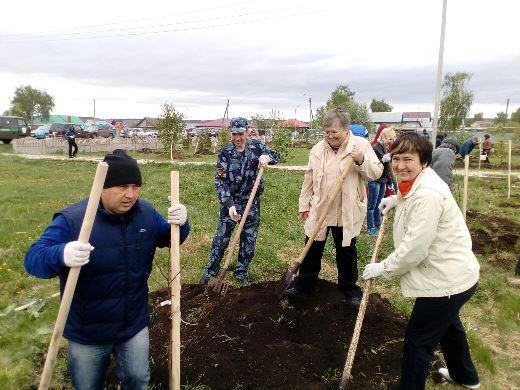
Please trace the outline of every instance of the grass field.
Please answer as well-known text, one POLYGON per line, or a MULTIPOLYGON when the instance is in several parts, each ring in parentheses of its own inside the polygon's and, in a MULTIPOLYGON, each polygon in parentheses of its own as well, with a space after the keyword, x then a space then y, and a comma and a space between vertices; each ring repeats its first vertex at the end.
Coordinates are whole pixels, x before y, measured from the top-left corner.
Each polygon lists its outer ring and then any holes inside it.
MULTIPOLYGON (((55 211, 88 195, 95 168, 94 163, 71 160, 27 160, 13 155, 0 155, 0 201, 3 209, 0 226, 0 389, 28 389, 37 384, 41 369, 40 365, 49 342, 59 303, 57 298, 49 297, 59 290, 57 280, 42 280, 28 276, 23 267, 23 257, 30 244, 40 235, 55 211), (16 307, 37 300, 28 310, 15 311, 16 307)), ((520 381, 520 292, 508 286, 503 279, 511 274, 518 255, 518 244, 513 251, 479 256, 482 268, 480 286, 477 295, 464 307, 463 320, 468 330, 473 356, 479 369, 484 389, 515 389, 520 381), (496 256, 501 258, 501 266, 497 266, 496 256)), ((180 171, 181 191, 180 200, 187 206, 192 227, 190 237, 181 249, 182 283, 196 283, 207 259, 215 227, 218 207, 213 188, 213 166, 178 166, 156 162, 141 166, 144 182, 141 195, 164 213, 168 205, 169 173, 172 168, 180 171)), ((297 203, 303 172, 268 170, 265 174, 266 189, 262 203, 262 220, 255 258, 251 267, 251 278, 253 282, 278 279, 290 262, 297 258, 303 246, 303 228, 297 216, 297 203)), ((471 178, 468 208, 490 217, 501 216, 520 224, 519 193, 520 183, 515 179, 512 200, 505 199, 506 179, 471 178)), ((414 300, 401 298, 398 282, 377 280, 373 288, 391 301, 396 310, 408 315, 414 300)), ((166 281, 159 270, 167 268, 168 252, 160 249, 156 256, 156 266, 150 280, 151 289, 166 287, 166 281)), ((370 258, 375 239, 369 237, 363 232, 359 240, 360 269, 370 258)), ((333 249, 329 242, 324 257, 322 277, 332 279, 336 277, 333 249)), ((69 388, 64 380, 65 360, 60 356, 54 377, 55 388, 69 388)), ((305 165, 308 151, 297 150, 293 165, 305 165)), ((382 253, 382 257, 392 249, 388 235, 382 253)), ((0 153, 9 151, 9 145, 0 145, 0 153)), ((486 220, 470 222, 485 228, 486 220)), ((442 388, 429 383, 428 389, 442 388)), ((449 385, 442 389, 457 388, 449 385)))

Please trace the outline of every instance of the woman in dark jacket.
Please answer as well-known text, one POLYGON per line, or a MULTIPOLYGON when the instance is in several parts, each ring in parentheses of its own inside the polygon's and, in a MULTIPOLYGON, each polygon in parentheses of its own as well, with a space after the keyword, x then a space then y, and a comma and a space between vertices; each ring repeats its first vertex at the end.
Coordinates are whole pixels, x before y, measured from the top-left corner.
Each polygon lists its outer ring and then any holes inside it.
POLYGON ((389 146, 393 143, 396 137, 395 130, 391 127, 387 127, 382 130, 378 141, 373 146, 373 150, 383 165, 383 172, 380 178, 368 183, 367 226, 369 236, 376 236, 381 223, 381 214, 378 208, 379 204, 384 196, 387 184, 393 182, 392 174, 389 162, 390 160, 389 146))

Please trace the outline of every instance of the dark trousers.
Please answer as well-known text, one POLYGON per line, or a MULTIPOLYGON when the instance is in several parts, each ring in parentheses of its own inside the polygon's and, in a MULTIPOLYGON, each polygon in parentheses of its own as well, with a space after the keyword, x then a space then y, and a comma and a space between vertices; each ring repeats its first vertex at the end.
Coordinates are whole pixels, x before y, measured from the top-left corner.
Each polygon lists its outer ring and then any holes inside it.
POLYGON ((433 358, 434 348, 440 343, 450 376, 455 381, 462 384, 473 385, 479 383, 479 377, 471 358, 468 344, 465 332, 459 316, 460 309, 471 297, 475 292, 477 284, 466 291, 455 295, 443 297, 431 297, 417 298, 405 331, 405 335, 400 388, 402 390, 417 390, 424 389, 430 363, 433 358))
POLYGON ((70 139, 69 137, 68 142, 68 149, 69 157, 75 156, 77 154, 78 148, 75 139, 70 139), (74 152, 72 152, 72 148, 74 147, 74 152))
MULTIPOLYGON (((334 241, 336 252, 336 261, 338 272, 338 286, 344 293, 348 297, 361 297, 361 289, 356 284, 358 277, 357 261, 356 238, 352 238, 350 246, 344 247, 342 245, 343 234, 342 227, 329 227, 327 229, 326 237, 324 241, 314 241, 303 261, 296 279, 296 288, 303 292, 310 293, 314 290, 315 284, 321 269, 321 260, 323 255, 327 237, 330 230, 334 241)), ((309 237, 306 237, 305 242, 307 243, 309 237)))

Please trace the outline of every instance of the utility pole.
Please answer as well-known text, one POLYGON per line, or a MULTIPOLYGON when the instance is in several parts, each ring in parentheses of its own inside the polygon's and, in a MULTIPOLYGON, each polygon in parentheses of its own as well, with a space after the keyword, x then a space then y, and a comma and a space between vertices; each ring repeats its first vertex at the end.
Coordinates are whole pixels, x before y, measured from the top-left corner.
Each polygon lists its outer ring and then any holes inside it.
POLYGON ((310 95, 308 99, 309 101, 309 111, 310 109, 309 116, 309 129, 311 128, 312 118, 313 120, 312 109, 312 105, 311 98, 310 95))
POLYGON ((437 76, 435 94, 434 117, 432 131, 432 140, 433 148, 435 148, 437 131, 438 121, 438 116, 440 101, 440 91, 442 75, 443 59, 444 46, 445 34, 446 16, 447 0, 443 0, 443 4, 442 19, 440 41, 439 53, 437 71, 437 76))
POLYGON ((506 108, 504 120, 504 128, 506 125, 507 117, 508 113, 509 99, 509 98, 507 99, 506 108))

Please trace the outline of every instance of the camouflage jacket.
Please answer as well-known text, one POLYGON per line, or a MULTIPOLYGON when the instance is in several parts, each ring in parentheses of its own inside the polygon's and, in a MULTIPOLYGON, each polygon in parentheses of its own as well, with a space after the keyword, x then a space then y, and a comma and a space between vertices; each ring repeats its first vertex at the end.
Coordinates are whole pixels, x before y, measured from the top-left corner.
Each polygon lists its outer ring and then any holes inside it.
MULTIPOLYGON (((244 152, 237 151, 233 143, 231 142, 219 151, 216 167, 215 188, 217 196, 222 206, 230 207, 234 205, 246 204, 257 176, 259 161, 259 157, 264 154, 269 155, 272 159, 269 165, 277 164, 279 157, 278 153, 272 150, 260 141, 252 139, 247 139, 244 152)), ((263 191, 263 178, 259 185, 256 196, 259 196, 263 191)))

